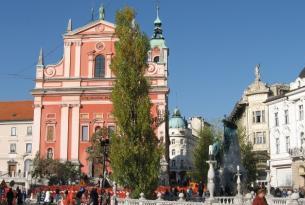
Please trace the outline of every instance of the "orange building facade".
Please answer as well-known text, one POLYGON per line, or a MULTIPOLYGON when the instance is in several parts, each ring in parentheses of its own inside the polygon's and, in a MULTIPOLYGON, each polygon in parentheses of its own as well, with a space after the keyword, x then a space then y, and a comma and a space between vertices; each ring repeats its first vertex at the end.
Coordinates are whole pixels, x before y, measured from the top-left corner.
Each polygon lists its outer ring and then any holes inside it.
MULTIPOLYGON (((44 65, 43 53, 41 49, 36 70, 36 77, 35 88, 31 91, 34 98, 33 148, 33 153, 40 151, 40 157, 46 157, 63 160, 61 161, 69 160, 82 165, 82 172, 92 175, 92 163, 87 160, 88 156, 86 151, 90 144, 90 139, 92 135, 98 128, 106 126, 110 132, 116 128, 115 120, 112 114, 111 92, 116 79, 110 68, 111 62, 115 54, 115 42, 119 40, 115 35, 115 25, 104 20, 101 14, 99 19, 91 22, 79 28, 72 29, 72 22, 69 20, 67 31, 63 36, 64 46, 64 51, 62 59, 56 64, 52 65, 44 65)), ((150 94, 152 104, 151 113, 155 121, 154 126, 155 132, 160 141, 165 142, 166 129, 165 114, 167 107, 167 98, 169 91, 167 79, 168 77, 168 49, 165 44, 162 34, 161 22, 158 16, 154 23, 155 27, 153 36, 150 41, 151 45, 151 49, 148 53, 148 67, 145 75, 146 75, 151 85, 150 94)))

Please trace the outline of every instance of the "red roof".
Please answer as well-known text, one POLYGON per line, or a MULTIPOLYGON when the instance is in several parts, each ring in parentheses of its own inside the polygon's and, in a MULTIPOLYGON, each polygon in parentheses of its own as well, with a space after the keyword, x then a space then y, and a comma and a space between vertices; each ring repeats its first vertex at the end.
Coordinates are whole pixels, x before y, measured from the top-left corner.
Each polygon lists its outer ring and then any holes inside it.
POLYGON ((33 112, 34 110, 33 105, 33 101, 10 101, 6 102, 0 102, 0 121, 33 121, 33 112))

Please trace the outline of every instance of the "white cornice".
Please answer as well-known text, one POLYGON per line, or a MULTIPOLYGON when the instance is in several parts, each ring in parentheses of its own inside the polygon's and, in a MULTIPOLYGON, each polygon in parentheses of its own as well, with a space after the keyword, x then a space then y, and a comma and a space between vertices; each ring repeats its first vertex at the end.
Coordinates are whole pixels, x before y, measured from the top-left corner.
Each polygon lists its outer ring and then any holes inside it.
POLYGON ((33 121, 25 120, 27 121, 2 121, 1 120, 0 125, 11 125, 15 124, 22 125, 22 124, 26 125, 33 124, 33 121))

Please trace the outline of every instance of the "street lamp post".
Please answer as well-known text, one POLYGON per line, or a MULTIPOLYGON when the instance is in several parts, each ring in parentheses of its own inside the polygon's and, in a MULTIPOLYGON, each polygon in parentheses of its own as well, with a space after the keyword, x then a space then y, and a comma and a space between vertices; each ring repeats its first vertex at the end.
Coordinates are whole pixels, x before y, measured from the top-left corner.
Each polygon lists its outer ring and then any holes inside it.
POLYGON ((267 174, 266 178, 267 184, 267 196, 270 196, 270 160, 267 160, 267 169, 266 170, 267 174))
POLYGON ((100 184, 100 188, 104 188, 105 184, 105 171, 107 170, 105 170, 107 154, 108 154, 107 152, 107 148, 109 144, 109 139, 105 137, 102 137, 100 140, 100 144, 102 148, 103 152, 103 160, 102 164, 103 162, 102 178, 102 182, 100 184))
POLYGON ((207 187, 209 191, 210 195, 208 199, 208 204, 213 204, 215 202, 214 195, 215 185, 214 181, 215 173, 214 169, 213 164, 216 164, 216 160, 215 162, 213 152, 213 147, 211 144, 209 147, 209 159, 210 160, 206 161, 209 165, 208 176, 208 182, 207 187))

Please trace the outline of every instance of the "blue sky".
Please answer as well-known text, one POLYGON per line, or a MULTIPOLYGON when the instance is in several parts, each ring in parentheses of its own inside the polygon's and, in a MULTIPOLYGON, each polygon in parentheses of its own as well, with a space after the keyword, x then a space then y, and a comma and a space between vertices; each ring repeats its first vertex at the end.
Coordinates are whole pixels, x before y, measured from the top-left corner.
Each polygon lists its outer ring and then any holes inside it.
MULTIPOLYGON (((170 106, 171 110, 177 105, 185 116, 200 115, 209 120, 221 117, 231 111, 235 103, 241 96, 246 86, 254 80, 254 68, 256 64, 261 63, 262 80, 269 83, 280 82, 288 83, 294 80, 305 65, 305 1, 297 0, 293 1, 277 0, 230 0, 190 0, 186 1, 174 0, 160 0, 160 17, 163 23, 164 34, 167 44, 170 49, 169 63, 170 79, 170 106)), ((155 7, 156 1, 150 0, 40 0, 2 0, 0 4, 0 83, 1 91, 0 100, 8 100, 31 99, 30 91, 34 85, 32 79, 35 74, 35 65, 40 47, 43 47, 47 54, 46 63, 56 63, 62 54, 62 35, 66 28, 68 19, 72 18, 74 28, 86 24, 90 19, 90 11, 92 6, 97 10, 102 1, 106 6, 106 20, 114 22, 115 11, 126 5, 134 7, 137 12, 137 20, 145 32, 151 37, 155 15, 155 7), (23 76, 6 75, 18 73, 23 76)))

